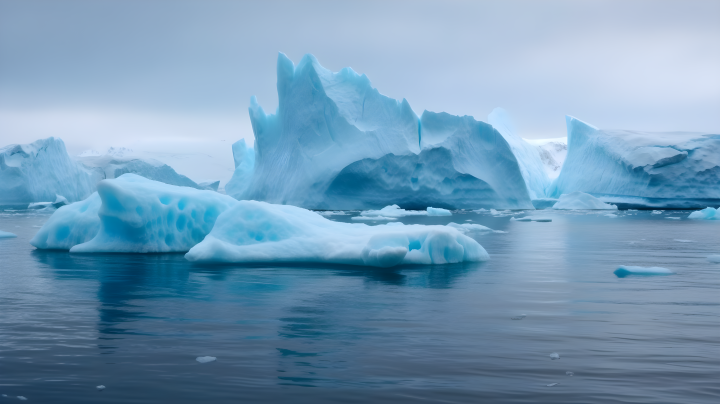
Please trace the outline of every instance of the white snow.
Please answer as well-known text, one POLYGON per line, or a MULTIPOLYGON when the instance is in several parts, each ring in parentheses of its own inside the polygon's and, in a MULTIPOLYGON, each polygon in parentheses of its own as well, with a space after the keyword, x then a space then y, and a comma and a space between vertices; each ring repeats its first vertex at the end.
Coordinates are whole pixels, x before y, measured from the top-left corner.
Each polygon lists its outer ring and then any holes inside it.
POLYGON ((720 203, 720 187, 715 186, 720 182, 720 135, 682 132, 653 133, 633 131, 619 131, 601 130, 568 115, 566 119, 568 134, 568 155, 561 173, 548 190, 548 196, 554 196, 579 191, 593 194, 608 202, 629 204, 633 206, 668 208, 697 208, 720 203))
POLYGON ((631 275, 639 275, 643 276, 658 275, 666 275, 673 274, 673 272, 667 268, 657 267, 651 267, 629 266, 621 266, 613 272, 616 276, 622 278, 631 275))
POLYGON ((707 207, 707 208, 697 211, 691 213, 688 217, 689 219, 704 220, 720 220, 720 208, 715 209, 711 207, 707 207))
MULTIPOLYGON (((100 181, 97 194, 102 201, 97 213, 100 221, 100 227, 95 236, 87 242, 70 247, 70 252, 129 252, 140 253, 163 252, 185 252, 199 242, 210 232, 218 215, 236 203, 235 199, 217 192, 170 185, 155 181, 133 174, 125 174, 117 179, 100 181)), ((61 225, 66 223, 74 215, 78 216, 91 210, 96 202, 86 201, 88 205, 86 210, 82 213, 82 206, 69 205, 58 210, 38 234, 36 238, 48 227, 48 232, 51 236, 46 239, 40 238, 35 245, 40 248, 44 248, 42 242, 46 240, 47 245, 55 245, 57 237, 52 234, 64 233, 61 225), (57 221, 52 220, 58 215, 57 221)), ((75 235, 73 242, 86 238, 94 231, 93 220, 87 218, 87 227, 76 226, 69 231, 75 235)))
POLYGON ((243 198, 292 205, 321 210, 373 209, 398 202, 406 208, 423 209, 429 206, 441 206, 452 209, 485 207, 531 209, 532 205, 518 162, 511 147, 501 134, 490 125, 470 117, 424 111, 419 118, 406 100, 395 100, 382 95, 372 87, 368 78, 347 68, 335 73, 323 68, 312 55, 306 55, 296 67, 284 54, 279 54, 277 64, 278 108, 276 114, 266 114, 255 97, 251 98, 250 117, 255 137, 255 164, 253 174, 243 198))
POLYGON ((17 236, 17 235, 13 233, 0 230, 0 239, 7 238, 16 238, 17 236))
POLYGON ((605 203, 593 196, 582 192, 577 191, 572 193, 560 195, 558 202, 551 209, 562 210, 618 210, 617 206, 605 203))
POLYGON ((427 215, 430 216, 452 216, 452 215, 451 211, 445 209, 439 208, 428 207, 427 210, 427 215))
POLYGON ((451 227, 443 226, 399 225, 392 226, 386 225, 370 226, 363 224, 342 223, 329 220, 314 212, 289 205, 276 205, 255 201, 239 201, 235 206, 222 213, 218 218, 210 234, 186 254, 187 260, 199 262, 270 263, 302 262, 307 263, 329 263, 368 266, 387 267, 403 264, 438 264, 488 260, 490 256, 477 242, 451 227))

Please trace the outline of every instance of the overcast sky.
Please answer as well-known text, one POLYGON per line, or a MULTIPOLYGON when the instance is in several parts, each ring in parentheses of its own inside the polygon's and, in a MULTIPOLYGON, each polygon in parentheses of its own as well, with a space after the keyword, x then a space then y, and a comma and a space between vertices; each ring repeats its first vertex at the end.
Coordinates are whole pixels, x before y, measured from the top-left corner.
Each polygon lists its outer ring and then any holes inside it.
POLYGON ((145 149, 218 153, 230 159, 230 143, 241 138, 253 139, 247 111, 250 97, 255 94, 266 110, 273 113, 277 105, 275 66, 278 51, 286 53, 296 64, 305 53, 313 53, 325 67, 335 71, 347 66, 367 75, 382 94, 399 99, 406 98, 418 115, 425 109, 475 117, 483 122, 494 107, 502 106, 511 113, 520 136, 528 138, 565 137, 564 115, 570 114, 601 128, 658 131, 688 130, 720 133, 720 1, 396 1, 292 1, 288 2, 192 1, 1 1, 0 6, 0 144, 26 143, 42 137, 60 136, 73 154, 91 148, 100 150, 112 145, 145 149))

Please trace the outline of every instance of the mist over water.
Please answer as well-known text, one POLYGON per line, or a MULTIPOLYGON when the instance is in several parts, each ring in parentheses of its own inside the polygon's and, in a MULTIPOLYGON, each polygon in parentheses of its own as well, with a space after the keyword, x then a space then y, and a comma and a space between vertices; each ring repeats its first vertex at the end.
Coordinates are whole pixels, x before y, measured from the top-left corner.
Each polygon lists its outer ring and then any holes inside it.
MULTIPOLYGON (((0 229, 18 234, 18 238, 0 240, 0 394, 46 403, 335 402, 554 402, 716 403, 720 400, 718 344, 720 264, 709 262, 707 256, 720 254, 719 223, 686 220, 688 212, 619 211, 614 219, 605 212, 528 212, 533 216, 551 218, 552 222, 520 222, 484 213, 457 212, 451 217, 409 216, 399 221, 420 224, 478 223, 507 233, 470 234, 491 254, 491 260, 483 263, 383 269, 327 265, 280 266, 194 265, 178 254, 80 254, 35 250, 28 241, 49 216, 35 213, 0 211, 0 229), (668 268, 673 275, 616 277, 613 273, 620 265, 668 268), (218 360, 199 364, 196 357, 213 356, 218 360)), ((334 220, 351 222, 351 215, 329 217, 334 220)))

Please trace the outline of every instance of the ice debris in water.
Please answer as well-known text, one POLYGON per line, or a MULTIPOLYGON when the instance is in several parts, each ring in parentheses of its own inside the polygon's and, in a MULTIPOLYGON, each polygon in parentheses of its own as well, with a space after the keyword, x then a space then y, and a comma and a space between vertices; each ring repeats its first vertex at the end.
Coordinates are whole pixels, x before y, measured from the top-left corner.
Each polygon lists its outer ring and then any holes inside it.
POLYGON ((547 387, 553 387, 559 384, 560 383, 550 383, 552 384, 548 384, 547 387))
POLYGON ((673 274, 673 272, 667 268, 657 267, 651 267, 629 266, 621 266, 613 272, 617 277, 621 278, 632 275, 646 276, 661 275, 666 275, 673 274))
POLYGON ((207 363, 215 361, 217 359, 216 357, 208 356, 204 356, 200 357, 197 357, 196 360, 197 362, 202 363, 207 363))
POLYGON ((521 315, 513 317, 511 317, 511 320, 522 320, 528 315, 524 314, 521 314, 521 315))
POLYGON ((26 401, 27 399, 26 397, 22 396, 17 396, 18 399, 22 401, 26 401))
POLYGON ((429 210, 423 211, 418 211, 406 210, 401 208, 397 205, 391 205, 383 208, 379 210, 368 210, 360 212, 360 216, 369 217, 378 217, 395 218, 407 216, 423 216, 428 215, 429 210))
POLYGON ((560 195, 558 202, 551 209, 560 210, 618 210, 617 206, 605 203, 592 195, 578 191, 567 194, 560 195))
POLYGON ((427 215, 430 216, 452 216, 452 214, 449 210, 440 208, 427 207, 427 215))
POLYGON ((615 218, 619 217, 615 214, 607 214, 603 216, 605 216, 611 218, 615 218))
POLYGON ((688 217, 689 219, 702 220, 720 220, 720 208, 716 209, 711 207, 707 207, 707 208, 697 211, 691 213, 688 217))
POLYGON ((347 212, 343 211, 318 211, 317 213, 323 216, 338 216, 347 215, 347 212))
POLYGON ((690 243, 694 242, 693 240, 679 239, 674 239, 674 241, 684 243, 690 243))
POLYGON ((655 215, 659 214, 661 214, 664 212, 660 210, 654 210, 650 213, 655 215))
POLYGON ((488 227, 478 224, 468 223, 459 224, 452 222, 446 226, 454 228, 463 233, 476 232, 503 232, 501 231, 496 231, 488 227))
POLYGON ((552 222, 552 219, 548 218, 534 218, 533 221, 538 222, 552 222))
POLYGON ((532 218, 528 217, 517 218, 511 217, 510 221, 527 222, 531 222, 532 220, 532 218))
POLYGON ((712 255, 707 257, 708 261, 715 263, 720 263, 720 255, 712 255))
POLYGON ((551 359, 552 360, 556 360, 560 359, 560 355, 557 353, 554 352, 549 355, 551 359))
POLYGON ((5 238, 13 238, 17 237, 17 235, 13 233, 0 230, 0 239, 5 238))
POLYGON ((574 376, 574 372, 571 371, 567 371, 566 374, 568 376, 574 376))
POLYGON ((329 263, 366 266, 387 267, 403 264, 437 264, 484 261, 490 258, 482 246, 453 227, 443 226, 407 225, 389 226, 385 225, 371 226, 363 224, 334 222, 308 210, 288 205, 276 205, 255 201, 238 201, 236 205, 220 214, 211 232, 185 255, 188 260, 199 262, 272 263, 290 262, 295 263, 329 263))
POLYGON ((106 387, 103 385, 100 385, 96 386, 96 389, 99 391, 101 391, 105 389, 106 387))
POLYGON ((665 217, 665 219, 675 220, 679 220, 682 218, 678 217, 665 217))
POLYGON ((360 221, 393 221, 398 219, 394 217, 376 216, 356 216, 351 218, 351 220, 360 221))

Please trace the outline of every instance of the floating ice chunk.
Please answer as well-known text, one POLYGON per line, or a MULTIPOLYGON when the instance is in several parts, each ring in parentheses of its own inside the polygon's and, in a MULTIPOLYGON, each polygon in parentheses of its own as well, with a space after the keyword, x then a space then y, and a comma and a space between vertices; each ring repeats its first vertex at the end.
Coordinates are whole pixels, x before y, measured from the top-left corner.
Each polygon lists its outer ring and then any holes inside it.
POLYGON ((565 194, 561 195, 557 203, 551 208, 558 210, 618 210, 617 206, 605 203, 593 196, 589 194, 577 191, 569 194, 565 194))
POLYGON ((551 208, 558 202, 558 199, 548 198, 540 198, 538 199, 534 199, 531 201, 535 209, 541 210, 551 208))
POLYGON ((100 196, 95 192, 85 200, 64 206, 57 210, 41 228, 35 236, 31 239, 30 244, 40 249, 51 249, 68 250, 78 244, 84 243, 94 238, 97 234, 100 227, 100 219, 98 216, 98 212, 102 203, 100 196))
MULTIPOLYGON (((98 194, 102 203, 98 211, 100 227, 95 237, 84 243, 71 247, 69 251, 78 253, 111 252, 143 253, 160 252, 185 252, 199 242, 210 232, 219 214, 238 202, 231 197, 213 191, 199 190, 193 188, 170 185, 150 180, 134 174, 126 174, 116 179, 101 181, 98 185, 98 194)), ((53 216, 64 210, 60 209, 53 216)))
POLYGON ((619 217, 615 214, 605 214, 604 216, 611 218, 616 218, 619 217))
POLYGON ((531 222, 532 220, 532 218, 531 217, 527 217, 517 218, 513 217, 509 220, 513 221, 524 222, 531 222))
POLYGON ((550 383, 552 384, 548 384, 547 387, 553 387, 561 383, 550 383))
POLYGON ((664 212, 660 210, 654 210, 650 213, 654 215, 661 214, 664 212))
POLYGON ((314 212, 289 205, 276 205, 255 201, 242 201, 221 214, 212 230, 201 243, 192 248, 186 255, 187 260, 201 262, 268 263, 301 262, 326 263, 386 267, 402 264, 439 264, 488 260, 489 256, 480 244, 451 227, 414 225, 394 226, 371 226, 331 221, 314 212))
POLYGON ((715 263, 720 263, 720 255, 712 255, 707 257, 708 261, 715 263))
POLYGON ((2 231, 0 229, 0 239, 7 238, 15 238, 18 236, 15 234, 10 232, 2 231))
POLYGON ((514 317, 511 317, 511 320, 522 320, 528 315, 524 314, 519 315, 514 317))
POLYGON ((197 362, 202 363, 207 363, 215 361, 217 359, 216 357, 208 356, 204 356, 200 357, 197 357, 196 360, 197 362))
POLYGON ((481 213, 486 212, 489 210, 482 208, 475 210, 472 211, 476 213, 481 213))
POLYGON ((459 224, 452 222, 447 225, 448 226, 454 228, 463 233, 476 232, 496 232, 496 231, 488 227, 479 224, 467 223, 459 224))
POLYGON ((56 194, 55 202, 36 202, 28 204, 28 209, 41 209, 54 208, 56 209, 69 203, 67 199, 63 196, 56 194))
POLYGON ((574 376, 574 372, 570 371, 567 371, 566 374, 568 376, 572 376, 570 377, 574 376))
POLYGON ((670 270, 665 268, 659 267, 651 267, 629 266, 621 266, 613 272, 617 277, 621 278, 632 275, 646 276, 661 275, 667 275, 674 273, 670 270))
POLYGON ((318 211, 315 213, 317 213, 323 216, 338 216, 347 215, 348 213, 344 211, 318 211))
POLYGON ((679 239, 674 239, 674 241, 684 243, 690 243, 694 242, 693 240, 679 239))
POLYGON ((675 220, 679 220, 682 218, 678 217, 665 217, 665 219, 675 220))
POLYGON ((707 208, 697 211, 691 213, 688 217, 689 219, 704 220, 720 220, 720 208, 716 209, 711 207, 707 207, 707 208))
POLYGON ((391 205, 383 208, 379 210, 372 210, 362 211, 360 214, 361 216, 372 217, 376 216, 393 217, 397 218, 407 216, 419 216, 428 215, 428 211, 414 211, 402 209, 397 205, 391 205))
POLYGON ((356 216, 351 218, 351 220, 360 221, 393 221, 398 219, 394 217, 374 216, 356 216))
POLYGON ((560 359, 560 355, 557 353, 554 352, 549 355, 552 361, 553 360, 558 360, 560 359))
POLYGON ((103 385, 99 385, 95 387, 97 388, 96 389, 99 391, 103 391, 106 387, 103 385))
POLYGON ((536 222, 552 222, 552 219, 548 218, 533 218, 532 220, 536 222))
POLYGON ((26 397, 22 396, 17 396, 18 399, 22 401, 26 401, 27 399, 26 397))
POLYGON ((427 209, 427 215, 430 216, 452 216, 452 212, 446 209, 429 207, 427 209))

